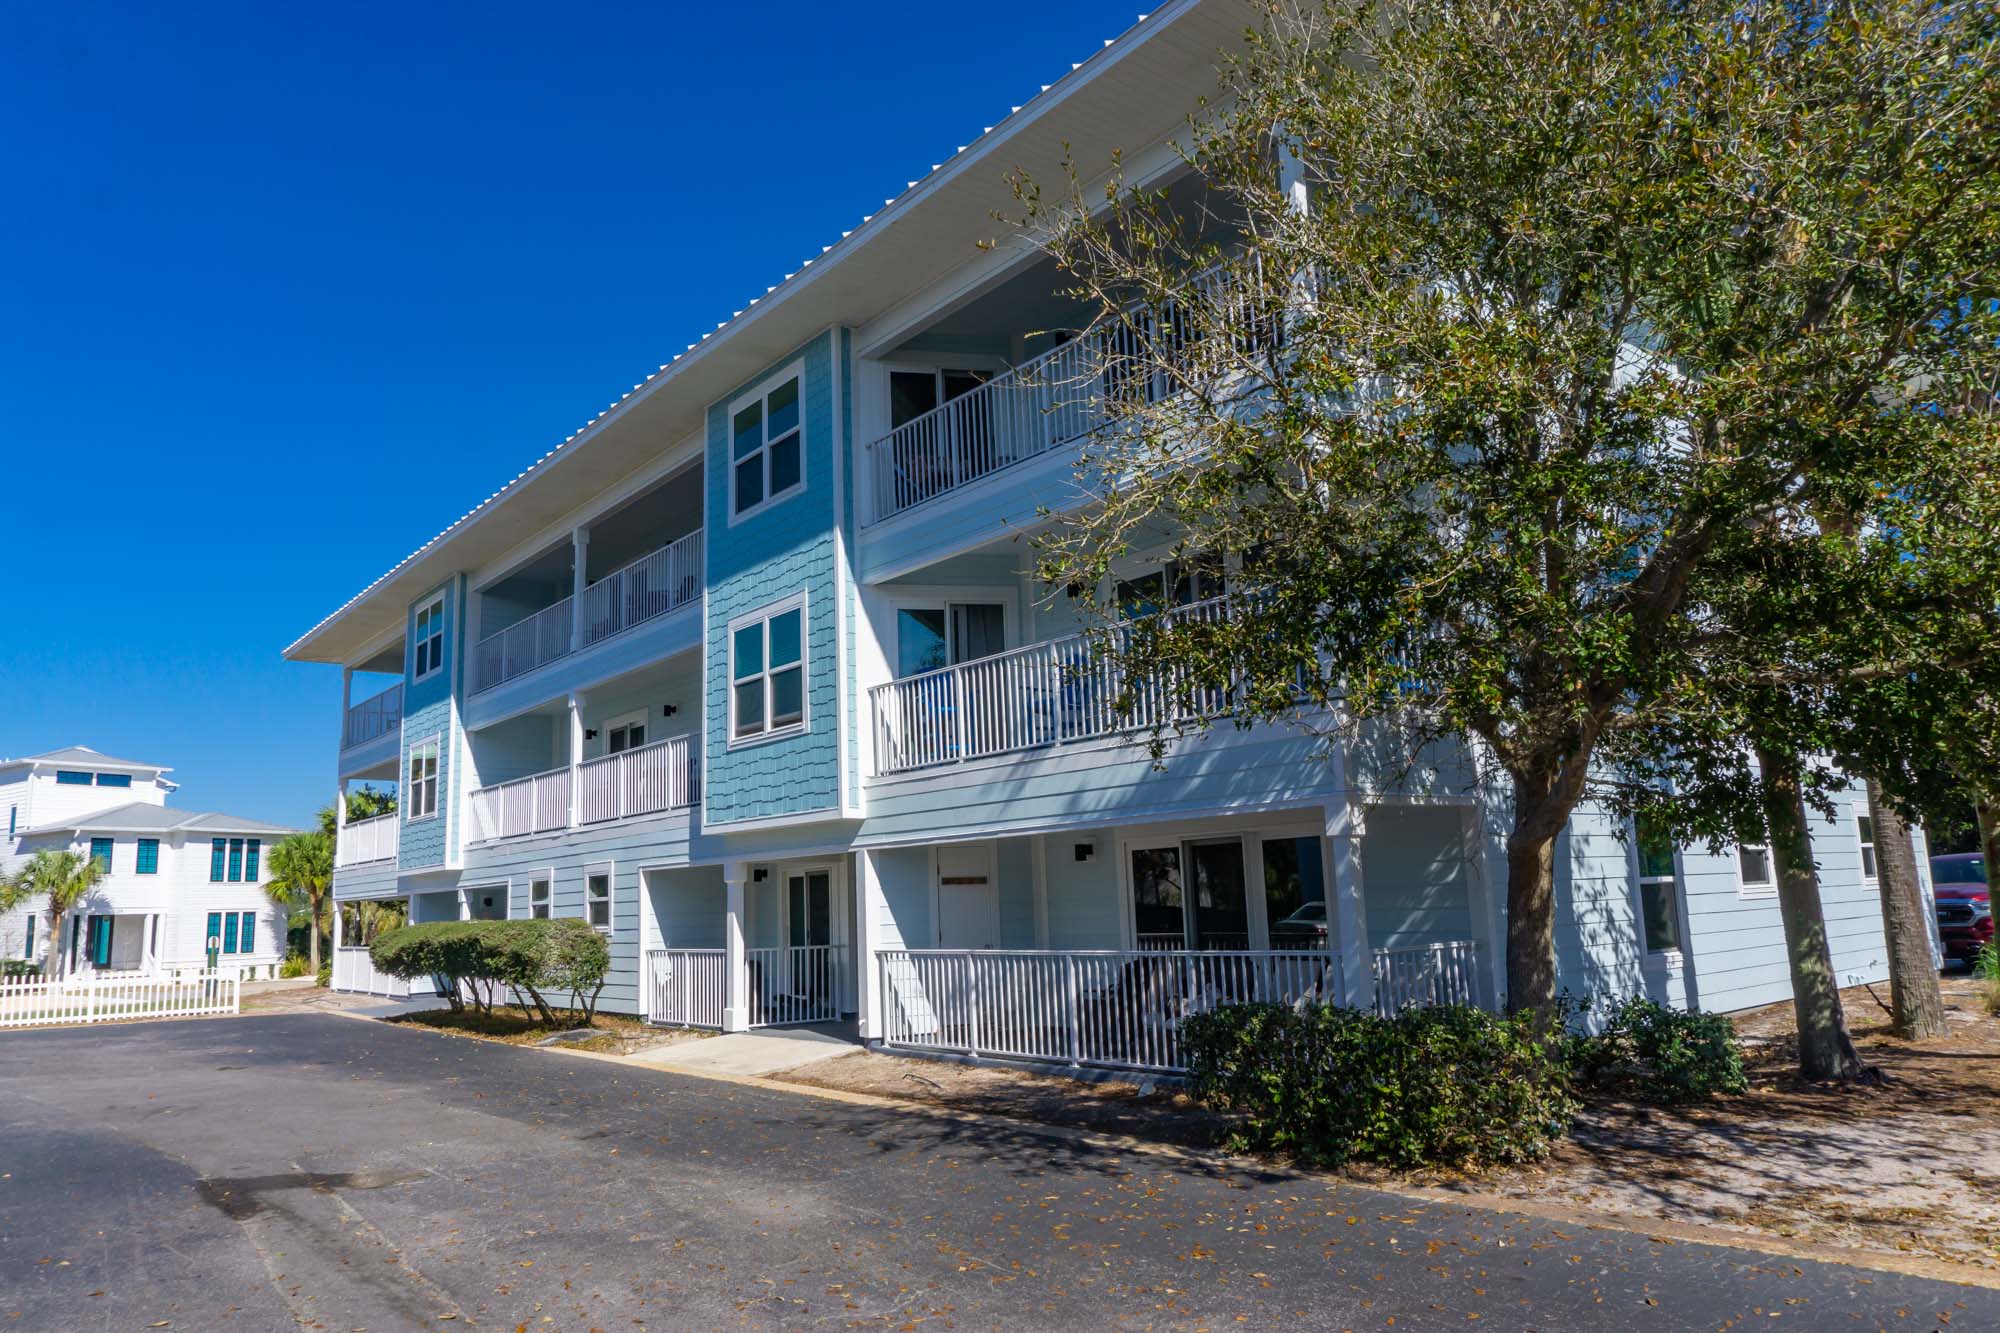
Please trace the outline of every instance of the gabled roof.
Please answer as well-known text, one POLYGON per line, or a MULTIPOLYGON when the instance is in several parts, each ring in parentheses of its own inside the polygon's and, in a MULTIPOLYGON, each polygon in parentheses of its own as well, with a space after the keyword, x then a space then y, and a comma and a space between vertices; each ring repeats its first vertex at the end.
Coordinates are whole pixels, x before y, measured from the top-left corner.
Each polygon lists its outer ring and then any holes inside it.
POLYGON ((494 560, 528 534, 549 526, 702 428, 706 407, 834 324, 861 325, 964 268, 998 229, 992 214, 1017 207, 1005 178, 1012 169, 1025 168, 1044 180, 1062 179, 1065 160, 1098 164, 1180 132, 1196 98, 1214 91, 1219 53, 1239 43, 1257 15, 1245 0, 1168 0, 1122 35, 1094 51, 892 198, 614 400, 588 422, 302 635, 283 652, 291 660, 349 664, 372 643, 397 631, 408 604, 457 573, 494 560), (496 532, 490 521, 501 513, 511 522, 496 532))
POLYGON ((299 831, 260 821, 216 813, 182 811, 144 802, 136 802, 73 816, 68 819, 24 830, 21 837, 63 832, 150 832, 235 833, 283 837, 299 831))
POLYGON ((169 767, 105 755, 87 746, 71 745, 42 753, 7 759, 0 759, 0 767, 22 766, 37 763, 48 764, 71 763, 99 768, 140 771, 171 772, 169 767))

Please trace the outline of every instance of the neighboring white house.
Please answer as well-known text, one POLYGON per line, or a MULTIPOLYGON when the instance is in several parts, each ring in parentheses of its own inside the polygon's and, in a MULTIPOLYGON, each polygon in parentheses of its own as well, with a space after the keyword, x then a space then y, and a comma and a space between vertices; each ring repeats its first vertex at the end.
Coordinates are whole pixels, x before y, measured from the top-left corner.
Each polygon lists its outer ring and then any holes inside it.
MULTIPOLYGON (((1408 765, 1387 728, 1337 746, 1269 725, 1175 740, 1155 765, 1068 597, 1036 584, 1026 538, 1078 504, 1077 452, 1095 427, 1091 394, 1132 391, 1101 339, 1050 334, 1088 321, 1046 256, 993 238, 1017 166, 1060 181, 1065 160, 1123 164, 1127 183, 1178 191, 1199 216, 1198 186, 1173 144, 1250 14, 1232 0, 1174 0, 1067 71, 852 230, 812 258, 410 556, 310 629, 286 655, 345 668, 336 780, 397 784, 399 812, 339 830, 336 899, 408 899, 412 920, 571 915, 606 932, 614 958, 604 1008, 728 1028, 855 1015, 866 1038, 900 1046, 1129 1067, 1171 1067, 1173 1021, 1194 1007, 1252 994, 1393 1005, 1441 999, 1504 1000, 1506 810, 1450 745, 1408 765)), ((1776 888, 1764 848, 1660 848, 1599 806, 1583 807, 1558 846, 1559 980, 1572 992, 1731 1010, 1790 996, 1776 888)), ((1884 976, 1882 922, 1862 793, 1812 823, 1835 966, 1845 983, 1884 976)), ((1166 534, 1119 565, 1105 596, 1226 614, 1231 577, 1200 581, 1172 568, 1166 534)), ((402 492, 402 510, 447 512, 450 496, 402 492)), ((352 976, 374 985, 361 950, 337 950, 352 976)))
POLYGON ((48 963, 56 949, 62 972, 158 972, 203 966, 211 961, 256 975, 273 975, 285 952, 285 911, 267 897, 268 850, 293 830, 251 819, 171 809, 166 800, 176 788, 164 766, 114 758, 80 745, 0 762, 0 814, 7 836, 0 843, 0 873, 13 873, 38 849, 69 849, 97 859, 107 872, 88 897, 65 917, 61 942, 49 940, 46 899, 34 899, 0 916, 0 958, 48 963))

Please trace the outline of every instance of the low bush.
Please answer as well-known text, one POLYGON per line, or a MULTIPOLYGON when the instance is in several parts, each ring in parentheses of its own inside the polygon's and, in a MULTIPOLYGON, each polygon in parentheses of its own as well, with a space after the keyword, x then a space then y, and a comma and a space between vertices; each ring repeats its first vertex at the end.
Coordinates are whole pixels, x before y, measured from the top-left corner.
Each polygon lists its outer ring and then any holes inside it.
POLYGON ((1578 1039, 1576 1052, 1580 1071, 1602 1083, 1612 1084, 1635 1099, 1668 1105, 1681 1105, 1746 1091, 1749 1082, 1732 1022, 1722 1015, 1675 1009, 1648 999, 1632 998, 1612 1010, 1608 1022, 1597 1036, 1578 1039))
POLYGON ((1231 1147, 1286 1155, 1308 1164, 1330 1166, 1358 1160, 1398 1167, 1513 1163, 1544 1159, 1566 1132, 1579 1107, 1571 1087, 1571 1040, 1559 1024, 1550 1028, 1531 1016, 1506 1017, 1463 1006, 1412 1008, 1388 1019, 1364 1010, 1254 1003, 1223 1008, 1183 1019, 1179 1031, 1195 1094, 1208 1105, 1239 1115, 1231 1147))
POLYGON ((0 978, 19 978, 38 977, 41 972, 39 964, 26 960, 8 959, 0 961, 0 978))
POLYGON ((306 957, 298 953, 288 953, 280 965, 279 976, 286 979, 303 977, 309 974, 310 964, 306 957))
POLYGON ((578 918, 439 922, 405 926, 383 933, 370 946, 371 959, 378 970, 402 978, 437 977, 440 991, 454 1010, 461 1010, 468 1000, 482 1013, 489 1013, 504 990, 513 992, 552 1024, 556 1017, 544 993, 566 991, 586 1024, 592 1021, 610 963, 608 945, 601 934, 578 918))
POLYGON ((2000 1016, 2000 949, 1996 949, 1995 944, 1989 941, 1975 954, 1970 964, 1972 976, 1980 983, 1982 1005, 1990 1016, 2000 1016))
POLYGON ((317 975, 317 985, 322 988, 331 988, 333 966, 331 960, 322 962, 317 975))

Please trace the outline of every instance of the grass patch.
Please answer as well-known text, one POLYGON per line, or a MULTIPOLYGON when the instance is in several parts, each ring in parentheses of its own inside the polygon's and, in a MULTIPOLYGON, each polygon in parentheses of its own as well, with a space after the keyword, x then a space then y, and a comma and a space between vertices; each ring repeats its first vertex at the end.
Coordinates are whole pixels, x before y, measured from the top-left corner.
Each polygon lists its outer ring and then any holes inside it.
POLYGON ((496 1006, 491 1016, 474 1011, 456 1012, 445 1009, 419 1011, 390 1018, 389 1022, 421 1026, 456 1034, 520 1045, 532 1044, 554 1034, 586 1027, 601 1035, 576 1043, 579 1049, 608 1049, 621 1039, 643 1039, 658 1031, 635 1018, 598 1012, 593 1022, 586 1024, 560 1014, 554 1026, 543 1022, 531 1012, 513 1005, 496 1006))

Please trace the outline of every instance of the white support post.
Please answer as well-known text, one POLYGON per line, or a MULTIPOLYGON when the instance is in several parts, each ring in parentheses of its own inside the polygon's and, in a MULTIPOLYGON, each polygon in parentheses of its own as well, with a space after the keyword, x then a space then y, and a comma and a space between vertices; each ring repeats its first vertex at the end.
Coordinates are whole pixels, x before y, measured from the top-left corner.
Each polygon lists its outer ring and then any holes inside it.
POLYGON ((1307 187, 1304 162, 1300 153, 1298 141, 1281 130, 1277 143, 1279 183, 1280 190, 1292 211, 1303 216, 1309 211, 1309 193, 1307 187))
POLYGON ((1360 849, 1364 831, 1363 808, 1344 797, 1327 808, 1323 855, 1323 876, 1335 929, 1346 1004, 1356 1008, 1372 1008, 1374 1001, 1372 962, 1366 933, 1365 906, 1360 849))
POLYGON ((746 862, 725 862, 723 869, 726 893, 725 932, 725 961, 726 1005, 723 1016, 723 1029, 727 1032, 746 1031, 750 1024, 750 1005, 745 924, 745 891, 749 868, 746 862))
POLYGON ((1503 1006, 1501 979, 1503 974, 1497 963, 1504 953, 1504 935, 1500 928, 1499 904, 1494 892, 1486 829, 1486 808, 1482 801, 1461 809, 1462 849, 1468 905, 1474 926, 1481 1002, 1497 1013, 1503 1006))
POLYGON ((568 751, 569 785, 568 824, 572 829, 581 825, 580 768, 583 760, 584 730, 582 711, 584 700, 580 694, 572 693, 568 697, 568 751))
POLYGON ((584 646, 584 594, 587 587, 587 552, 589 536, 587 527, 579 526, 572 531, 573 555, 572 588, 572 651, 580 651, 584 646))
POLYGON ((885 1033, 877 951, 879 947, 880 910, 885 904, 876 851, 858 850, 854 853, 856 890, 855 925, 857 979, 858 1028, 863 1041, 880 1041, 885 1033))

